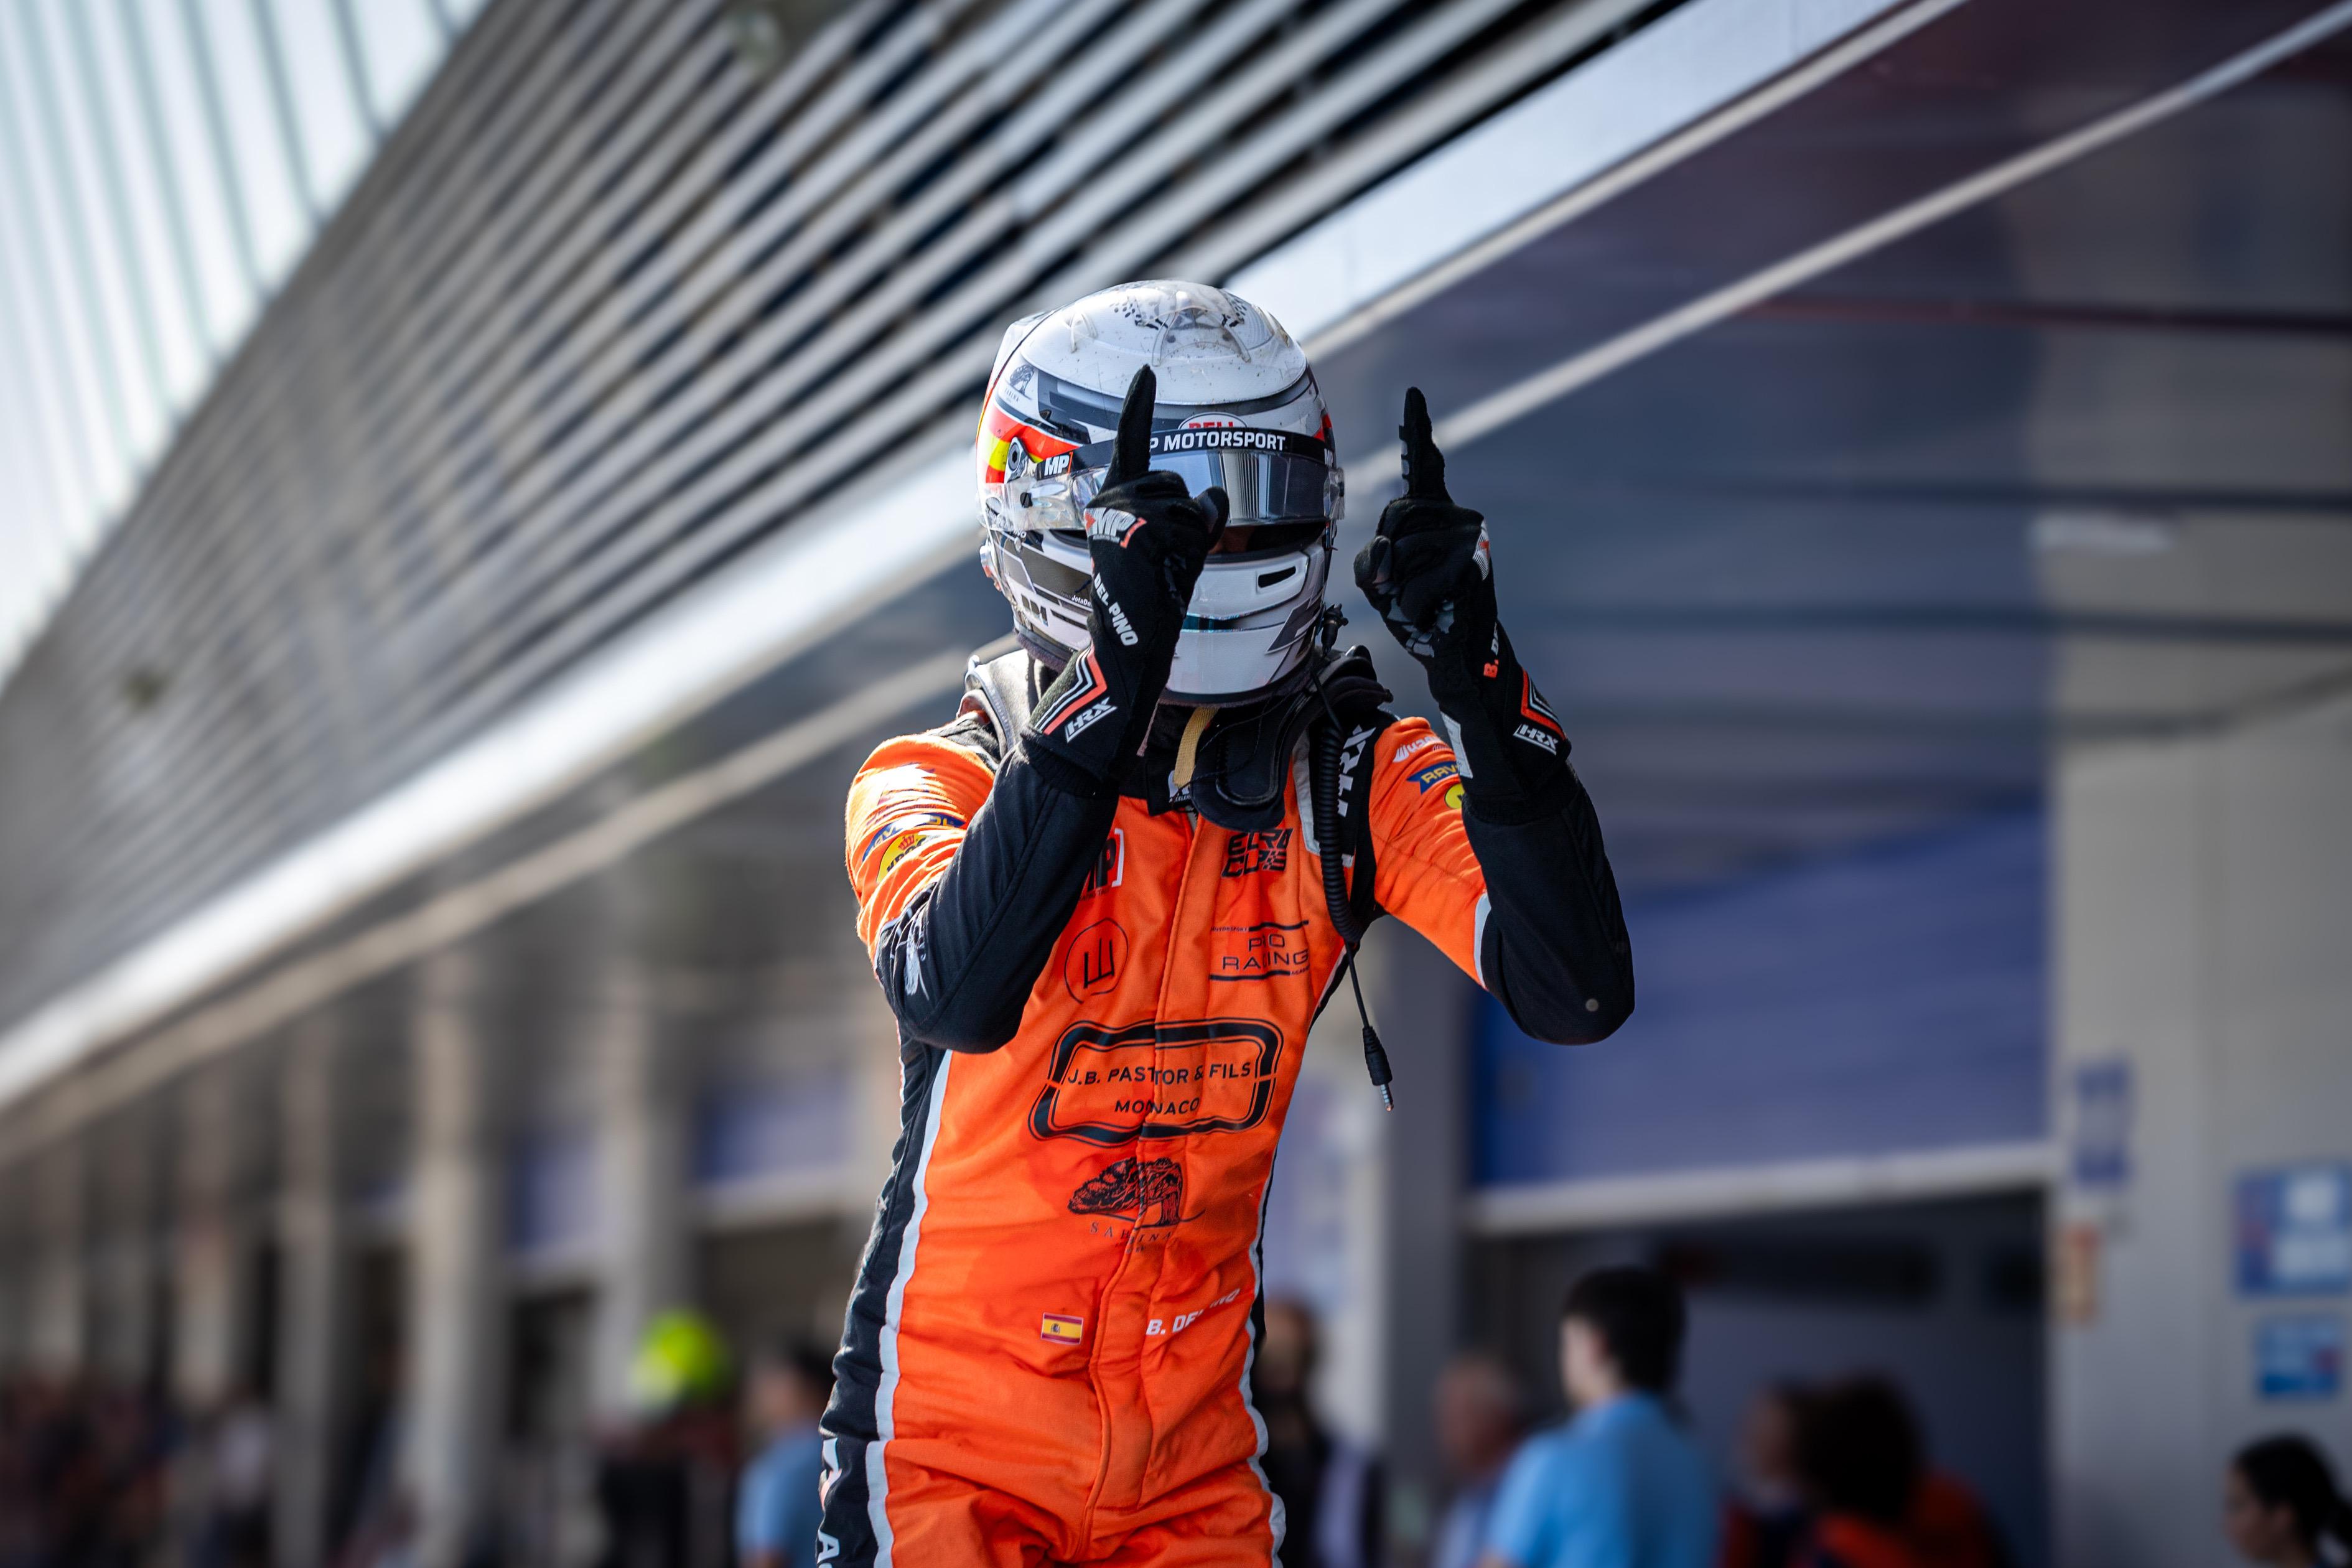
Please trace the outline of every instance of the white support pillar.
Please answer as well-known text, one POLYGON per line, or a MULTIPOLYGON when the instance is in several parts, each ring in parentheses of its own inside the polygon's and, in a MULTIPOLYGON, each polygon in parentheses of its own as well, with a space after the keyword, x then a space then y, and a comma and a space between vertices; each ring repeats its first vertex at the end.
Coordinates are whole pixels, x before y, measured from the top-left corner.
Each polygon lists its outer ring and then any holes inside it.
POLYGON ((86 1149, 79 1139, 63 1143, 37 1159, 32 1174, 36 1208, 36 1275, 28 1308, 27 1360, 34 1368, 50 1375, 68 1375, 82 1370, 86 1361, 88 1269, 86 1226, 88 1212, 86 1149))
MULTIPOLYGON (((1409 1547, 1426 1541, 1446 1477, 1435 1440, 1434 1388, 1439 1373, 1462 1343, 1461 1297, 1465 1262, 1462 1218, 1467 1170, 1467 1092, 1474 996, 1471 984, 1438 949, 1391 920, 1377 926, 1368 945, 1367 991, 1394 1074, 1395 1110, 1381 1116, 1381 1342, 1382 1427, 1390 1482, 1391 1532, 1409 1547)), ((1339 997, 1325 1015, 1356 1024, 1351 1002, 1339 997)))
POLYGON ((337 1039, 331 1014, 307 1020, 296 1032, 285 1060, 281 1086, 281 1182, 278 1232, 280 1247, 278 1362, 275 1377, 278 1442, 273 1540, 277 1563, 287 1568, 320 1568, 329 1558, 328 1518, 334 1462, 350 1392, 350 1261, 337 1098, 337 1039))
POLYGON ((597 1078, 596 1135, 601 1257, 592 1357, 593 1399, 599 1416, 616 1419, 628 1412, 628 1368, 643 1330, 656 1313, 693 1300, 693 1235, 688 1208, 687 1078, 675 1051, 665 1047, 647 984, 633 956, 615 956, 604 986, 593 1047, 597 1078))
POLYGON ((253 1317, 247 1253, 252 1232, 242 1187, 255 1133, 249 1108, 243 1100, 245 1064, 233 1058, 202 1068, 187 1082, 182 1097, 174 1187, 173 1367, 174 1393, 185 1406, 200 1410, 215 1407, 235 1391, 244 1371, 253 1317))
POLYGON ((33 1187, 26 1163, 0 1169, 0 1378, 13 1378, 26 1371, 29 1362, 29 1313, 32 1282, 37 1268, 37 1248, 32 1232, 33 1187))
POLYGON ((92 1173, 98 1213, 92 1229, 100 1240, 94 1257, 91 1361, 96 1370, 119 1387, 142 1386, 152 1373, 158 1344, 159 1285, 163 1263, 157 1210, 159 1193, 155 1106, 142 1103, 95 1133, 101 1154, 100 1168, 92 1173))
POLYGON ((2259 1354, 2267 1335, 2315 1334, 2309 1372, 2321 1373, 2328 1335, 2340 1346, 2352 1309, 2340 1268, 2347 1217, 2324 1175, 2309 1222, 2308 1278, 2276 1295, 2242 1288, 2236 1249, 2238 1182, 2252 1175, 2352 1164, 2352 700, 2338 700, 2204 737, 2158 744, 2081 749, 2060 759, 2055 786, 2055 1105, 2077 1162, 2055 1210, 2052 1424, 2058 1563, 2189 1568, 2219 1550, 2223 1468, 2237 1446, 2269 1432, 2299 1431, 2332 1451, 2339 1474, 2352 1469, 2352 1394, 2263 1389, 2259 1354))
POLYGON ((416 1073, 416 1150, 410 1213, 412 1357, 403 1473, 418 1517, 417 1560, 423 1568, 455 1568, 487 1521, 494 1496, 504 1347, 500 1165, 494 1048, 479 1028, 471 955, 450 951, 427 961, 419 973, 415 1045, 416 1073))

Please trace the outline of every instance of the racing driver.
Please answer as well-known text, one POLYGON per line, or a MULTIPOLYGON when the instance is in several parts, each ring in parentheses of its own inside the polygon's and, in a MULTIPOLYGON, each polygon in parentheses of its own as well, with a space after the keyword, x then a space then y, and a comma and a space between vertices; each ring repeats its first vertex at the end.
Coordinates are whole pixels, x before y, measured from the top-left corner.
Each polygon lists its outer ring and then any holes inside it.
MULTIPOLYGON (((976 655, 954 720, 879 747, 857 773, 846 805, 846 860, 874 968, 901 1031, 903 1127, 849 1307, 825 1432, 821 1562, 854 1564, 1271 1563, 1284 1521, 1256 1462, 1266 1438, 1246 1394, 1258 1318, 1260 1234, 1274 1157, 1309 1026, 1373 916, 1391 911, 1445 952, 1534 1037, 1575 1043, 1608 1036, 1633 1008, 1630 949, 1597 822, 1561 730, 1501 629, 1482 515, 1452 502, 1419 392, 1404 406, 1405 488, 1354 563, 1359 587, 1425 673, 1445 731, 1391 714, 1361 648, 1339 654, 1325 591, 1343 490, 1328 415, 1303 352, 1263 310, 1209 286, 1149 281, 1110 289, 1008 329, 989 383, 978 440, 984 567, 1013 607, 1018 642, 976 655)), ((1375 1082, 1388 1073, 1367 1025, 1375 1082)))

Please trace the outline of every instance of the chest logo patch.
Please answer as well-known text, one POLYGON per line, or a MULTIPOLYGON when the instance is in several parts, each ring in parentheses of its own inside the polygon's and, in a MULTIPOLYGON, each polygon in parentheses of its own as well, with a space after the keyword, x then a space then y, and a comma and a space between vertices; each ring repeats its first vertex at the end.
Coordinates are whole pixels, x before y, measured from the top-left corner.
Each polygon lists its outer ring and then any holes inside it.
POLYGON ((1146 1227, 1172 1226, 1182 1218, 1183 1173, 1174 1158, 1161 1157, 1141 1160, 1131 1156, 1119 1160, 1080 1184, 1066 1205, 1073 1214, 1119 1215, 1146 1227))
POLYGON ((1046 1083, 1032 1109, 1029 1131, 1037 1138, 1071 1138, 1109 1148, 1146 1139, 1248 1130, 1263 1122, 1271 1105, 1281 1044, 1280 1031, 1260 1020, 1225 1018, 1185 1023, 1143 1023, 1115 1030, 1089 1023, 1077 1024, 1060 1037, 1048 1067, 1046 1083))
POLYGON ((1123 881, 1124 859, 1124 829, 1114 827, 1108 836, 1094 865, 1088 872, 1080 890, 1081 900, 1121 885, 1123 881))
POLYGON ((1124 927, 1106 919, 1082 929, 1072 940, 1065 959, 1065 983, 1073 999, 1080 1001, 1107 994, 1116 988, 1118 977, 1126 965, 1131 943, 1124 927))
POLYGON ((1223 877, 1236 878, 1260 872, 1281 872, 1286 868, 1288 850, 1294 828, 1283 827, 1234 834, 1228 841, 1223 877))
POLYGON ((1307 975, 1310 969, 1306 921, 1286 923, 1268 921, 1246 926, 1223 926, 1215 928, 1211 981, 1225 983, 1257 981, 1286 974, 1307 975))

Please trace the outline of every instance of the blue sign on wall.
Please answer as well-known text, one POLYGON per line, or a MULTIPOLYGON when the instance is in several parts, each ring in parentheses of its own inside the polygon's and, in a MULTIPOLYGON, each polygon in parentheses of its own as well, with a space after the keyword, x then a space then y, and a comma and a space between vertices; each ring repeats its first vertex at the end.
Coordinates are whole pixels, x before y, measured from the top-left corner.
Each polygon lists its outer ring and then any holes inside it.
POLYGON ((769 1079, 730 1080, 710 1087, 698 1103, 693 1131, 692 1168, 697 1184, 708 1186, 837 1167, 849 1155, 855 1121, 852 1081, 843 1073, 822 1073, 769 1079))
POLYGON ((2129 1143, 2133 1114, 2133 1068, 2128 1059, 2118 1058, 2081 1063, 2074 1073, 2074 1117, 2070 1163, 2073 1182, 2080 1188, 2094 1191, 2121 1188, 2128 1184, 2131 1173, 2129 1143))
POLYGON ((520 1255, 549 1253, 593 1236, 598 1226, 599 1198, 594 1140, 586 1129, 574 1127, 530 1129, 518 1136, 508 1151, 506 1199, 508 1247, 520 1255))
MULTIPOLYGON (((1481 999, 1473 1090, 1474 1180, 1481 1185, 1575 1180, 1690 1168, 2037 1140, 2047 1135, 2047 830, 2041 812, 2006 813, 1905 841, 1780 868, 1728 884, 1638 900, 1628 908, 1640 1002, 1625 1029, 1602 1045, 1570 1049, 1528 1039, 1489 996, 1481 999)), ((2128 1114, 2102 1115, 2106 1137, 2121 1140, 2128 1114)), ((2106 1109, 2127 1113, 2128 1086, 2106 1109)))
POLYGON ((2235 1255, 2238 1289, 2244 1294, 2261 1296, 2339 1294, 2352 1289, 2352 1165, 2317 1163, 2246 1173, 2237 1179, 2235 1196, 2235 1255))
POLYGON ((2256 1394, 2263 1399, 2325 1399, 2333 1397, 2341 1390, 2346 1335, 2344 1318, 2334 1314, 2296 1314, 2259 1319, 2254 1327, 2254 1358, 2256 1394))

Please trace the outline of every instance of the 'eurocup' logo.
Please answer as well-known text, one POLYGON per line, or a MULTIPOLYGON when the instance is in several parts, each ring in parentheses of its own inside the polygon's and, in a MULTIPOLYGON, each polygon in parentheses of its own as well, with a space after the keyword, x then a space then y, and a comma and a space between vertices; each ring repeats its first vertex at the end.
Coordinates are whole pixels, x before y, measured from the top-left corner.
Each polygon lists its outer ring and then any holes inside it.
POLYGON ((1263 830, 1236 832, 1229 838, 1222 876, 1229 879, 1264 872, 1282 872, 1286 867, 1293 829, 1287 826, 1263 830))

